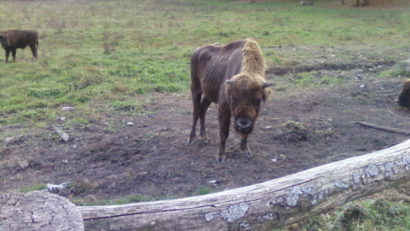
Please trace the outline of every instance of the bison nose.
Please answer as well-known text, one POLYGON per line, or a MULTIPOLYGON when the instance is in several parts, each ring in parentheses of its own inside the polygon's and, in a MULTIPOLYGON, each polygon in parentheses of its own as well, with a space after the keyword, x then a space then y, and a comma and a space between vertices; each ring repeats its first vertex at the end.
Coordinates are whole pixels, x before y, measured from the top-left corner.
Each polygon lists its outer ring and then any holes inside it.
POLYGON ((250 120, 246 119, 239 119, 237 122, 237 126, 242 129, 246 129, 250 127, 252 123, 250 120))

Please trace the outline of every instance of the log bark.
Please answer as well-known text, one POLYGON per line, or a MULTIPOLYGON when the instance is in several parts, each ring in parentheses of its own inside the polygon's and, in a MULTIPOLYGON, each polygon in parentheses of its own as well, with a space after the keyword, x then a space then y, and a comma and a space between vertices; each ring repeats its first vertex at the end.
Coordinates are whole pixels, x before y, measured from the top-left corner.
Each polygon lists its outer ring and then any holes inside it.
POLYGON ((9 231, 74 231, 80 231, 84 230, 84 226, 81 214, 71 202, 64 198, 47 192, 36 191, 24 195, 17 193, 8 193, 0 195, 0 230, 9 231))
POLYGON ((171 200, 130 204, 124 205, 77 207, 83 216, 86 229, 91 230, 266 230, 270 228, 297 222, 331 208, 385 189, 398 186, 409 181, 410 177, 410 139, 402 143, 389 148, 364 155, 328 164, 266 182, 244 187, 201 196, 171 200))

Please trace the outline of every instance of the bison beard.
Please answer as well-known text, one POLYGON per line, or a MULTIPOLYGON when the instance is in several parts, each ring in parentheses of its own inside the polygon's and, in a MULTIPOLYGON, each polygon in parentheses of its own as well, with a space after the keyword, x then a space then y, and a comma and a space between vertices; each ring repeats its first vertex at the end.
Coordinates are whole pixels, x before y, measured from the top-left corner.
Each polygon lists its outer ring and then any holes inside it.
POLYGON ((233 42, 224 46, 210 45, 197 48, 194 52, 191 58, 191 89, 193 105, 193 121, 188 143, 192 143, 196 136, 196 125, 199 118, 200 120, 200 136, 207 143, 207 136, 205 126, 205 115, 208 108, 212 102, 218 104, 218 117, 220 129, 220 143, 219 150, 215 156, 216 160, 221 162, 225 160, 225 148, 226 140, 229 135, 229 129, 231 117, 233 117, 235 131, 241 135, 241 150, 247 153, 248 156, 253 156, 247 144, 248 135, 252 133, 255 122, 259 114, 261 102, 264 102, 271 91, 267 88, 272 84, 265 81, 265 61, 257 42, 251 39, 246 39, 233 42))
POLYGON ((31 49, 34 58, 38 57, 37 56, 38 40, 38 34, 36 31, 32 30, 7 30, 9 31, 4 31, 0 32, 0 42, 2 46, 5 51, 5 62, 7 63, 10 52, 11 52, 13 57, 13 61, 15 61, 16 55, 16 50, 19 48, 23 49, 27 47, 28 45, 31 49))

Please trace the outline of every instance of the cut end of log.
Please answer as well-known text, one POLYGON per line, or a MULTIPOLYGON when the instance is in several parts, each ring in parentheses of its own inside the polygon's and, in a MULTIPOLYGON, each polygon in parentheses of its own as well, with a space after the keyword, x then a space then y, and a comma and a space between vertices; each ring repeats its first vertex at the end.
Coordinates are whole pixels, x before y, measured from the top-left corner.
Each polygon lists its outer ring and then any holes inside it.
POLYGON ((15 231, 19 231, 23 230, 28 231, 63 230, 69 230, 84 231, 84 225, 81 213, 76 208, 76 206, 66 199, 51 193, 40 191, 36 191, 25 194, 15 193, 6 193, 0 195, 0 230, 15 231))

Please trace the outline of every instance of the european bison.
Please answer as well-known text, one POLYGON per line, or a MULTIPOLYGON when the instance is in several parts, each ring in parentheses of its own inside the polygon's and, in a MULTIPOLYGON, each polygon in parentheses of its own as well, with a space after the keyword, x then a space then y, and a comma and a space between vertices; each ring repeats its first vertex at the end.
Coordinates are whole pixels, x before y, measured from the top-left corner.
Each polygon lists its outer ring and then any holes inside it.
POLYGON ((410 79, 407 79, 404 83, 402 89, 398 98, 398 102, 399 106, 403 107, 410 108, 410 79))
POLYGON ((27 47, 28 46, 30 46, 32 53, 35 58, 37 57, 38 39, 38 34, 36 31, 32 30, 7 30, 9 31, 4 31, 0 32, 0 42, 2 46, 5 51, 5 62, 7 63, 10 52, 11 50, 13 57, 13 61, 15 61, 16 51, 17 48, 21 48, 23 49, 27 47))
POLYGON ((242 137, 240 148, 250 156, 252 155, 247 143, 248 136, 252 131, 260 110, 261 104, 272 91, 267 88, 273 84, 265 81, 265 61, 257 42, 251 39, 245 39, 230 43, 224 46, 214 45, 209 45, 197 48, 194 52, 191 58, 191 89, 193 104, 193 118, 192 129, 189 138, 188 143, 192 143, 196 135, 196 126, 198 118, 200 119, 200 135, 207 144, 207 136, 205 128, 205 115, 208 108, 212 102, 218 104, 218 117, 220 129, 220 144, 218 153, 215 156, 216 160, 222 162, 225 160, 225 146, 229 133, 230 121, 232 116, 234 120, 234 128, 242 137))

